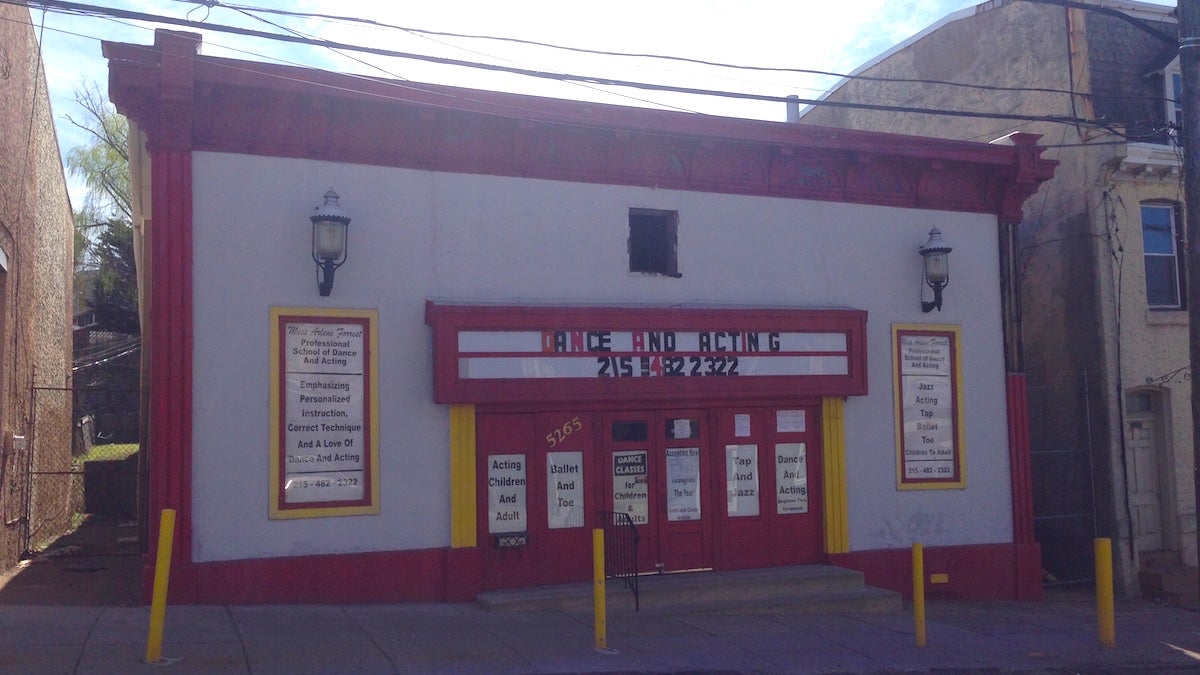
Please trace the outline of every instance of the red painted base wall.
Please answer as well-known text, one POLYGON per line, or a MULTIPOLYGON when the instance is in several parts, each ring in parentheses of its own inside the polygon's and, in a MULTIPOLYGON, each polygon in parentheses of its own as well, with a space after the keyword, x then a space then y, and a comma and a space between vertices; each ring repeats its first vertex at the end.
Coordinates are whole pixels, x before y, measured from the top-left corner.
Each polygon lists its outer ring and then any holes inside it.
MULTIPOLYGON (((418 551, 369 553, 180 564, 171 569, 170 602, 178 604, 332 604, 472 601, 481 590, 481 558, 479 549, 430 549, 418 551)), ((1040 549, 1037 544, 997 544, 987 545, 925 548, 926 597, 972 600, 1041 600, 1040 549), (928 581, 933 574, 948 574, 948 584, 933 584, 928 581)), ((829 555, 830 564, 863 571, 868 585, 896 591, 911 599, 912 573, 911 549, 894 549, 829 555)), ((146 598, 149 602, 154 570, 148 564, 145 576, 146 598)))
MULTIPOLYGON (((943 547, 924 548, 925 584, 926 597, 971 600, 1038 600, 1042 599, 1040 545, 1035 544, 1003 544, 943 547), (930 583, 932 575, 947 574, 947 583, 930 583)), ((900 592, 907 600, 912 598, 912 549, 890 549, 829 555, 830 564, 862 571, 868 585, 900 592)))
MULTIPOLYGON (((479 591, 471 586, 472 573, 478 578, 477 566, 470 563, 471 554, 462 555, 451 549, 429 549, 417 551, 366 553, 182 564, 172 568, 169 589, 170 602, 178 604, 330 604, 471 601, 479 591), (457 570, 456 579, 448 578, 448 570, 457 570)), ((148 565, 144 577, 147 602, 152 590, 154 569, 148 565)))

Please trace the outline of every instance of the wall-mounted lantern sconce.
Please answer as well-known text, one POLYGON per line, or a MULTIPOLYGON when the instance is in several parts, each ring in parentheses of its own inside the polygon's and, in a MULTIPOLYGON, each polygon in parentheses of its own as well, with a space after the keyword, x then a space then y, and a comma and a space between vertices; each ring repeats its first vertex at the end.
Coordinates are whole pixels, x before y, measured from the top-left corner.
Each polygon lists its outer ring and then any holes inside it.
POLYGON ((929 240, 919 248, 919 252, 923 259, 923 282, 933 290, 934 298, 932 302, 922 301, 922 311, 927 314, 936 308, 940 313, 942 306, 942 293, 949 280, 949 271, 948 256, 952 249, 943 239, 940 231, 935 227, 929 231, 929 240))
POLYGON ((335 270, 345 262, 348 248, 348 225, 351 219, 340 208, 338 194, 331 188, 324 196, 324 203, 316 207, 310 219, 312 223, 312 256, 318 267, 318 287, 321 296, 329 296, 333 287, 335 270))

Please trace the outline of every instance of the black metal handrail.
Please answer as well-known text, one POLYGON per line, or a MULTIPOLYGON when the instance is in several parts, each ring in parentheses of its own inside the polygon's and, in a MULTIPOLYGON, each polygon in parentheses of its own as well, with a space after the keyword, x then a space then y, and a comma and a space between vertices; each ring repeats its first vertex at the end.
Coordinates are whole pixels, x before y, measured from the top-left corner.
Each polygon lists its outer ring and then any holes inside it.
POLYGON ((640 611, 637 553, 640 535, 630 515, 624 512, 598 511, 599 526, 604 532, 605 577, 622 580, 625 586, 631 590, 635 599, 635 611, 640 611))

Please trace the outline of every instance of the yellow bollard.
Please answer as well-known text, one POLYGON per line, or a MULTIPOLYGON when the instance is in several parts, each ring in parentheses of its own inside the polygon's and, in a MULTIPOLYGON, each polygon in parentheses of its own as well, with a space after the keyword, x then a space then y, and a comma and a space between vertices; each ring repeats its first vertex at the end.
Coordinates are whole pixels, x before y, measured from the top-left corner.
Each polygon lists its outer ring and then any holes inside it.
POLYGON ((596 527, 593 531, 594 602, 594 622, 595 648, 602 651, 607 650, 606 623, 606 598, 605 575, 604 540, 604 530, 596 527))
POLYGON ((915 542, 912 546, 913 580, 913 605, 916 642, 917 647, 926 647, 926 631, 924 585, 923 546, 915 542))
POLYGON ((161 652, 170 566, 173 543, 173 536, 176 512, 172 509, 164 509, 161 514, 154 582, 146 656, 146 663, 159 663, 161 659, 161 652))
POLYGON ((1107 648, 1115 648, 1114 592, 1113 587, 1111 539, 1105 538, 1097 538, 1094 545, 1095 549, 1095 567, 1098 635, 1101 646, 1107 648))

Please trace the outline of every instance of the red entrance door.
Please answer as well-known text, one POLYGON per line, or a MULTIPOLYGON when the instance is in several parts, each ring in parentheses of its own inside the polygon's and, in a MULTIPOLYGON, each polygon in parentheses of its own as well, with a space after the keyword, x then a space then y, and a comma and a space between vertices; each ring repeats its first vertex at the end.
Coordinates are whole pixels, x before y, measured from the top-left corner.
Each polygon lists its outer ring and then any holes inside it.
POLYGON ((669 411, 655 415, 656 432, 662 441, 657 453, 661 467, 659 488, 662 499, 662 517, 659 524, 660 560, 665 571, 713 568, 713 520, 714 504, 712 484, 711 457, 704 415, 697 411, 669 411))
POLYGON ((594 437, 595 433, 594 416, 578 412, 554 412, 536 415, 535 422, 533 480, 540 482, 544 488, 540 502, 533 509, 531 548, 537 553, 537 580, 539 584, 556 584, 589 579, 592 571, 592 534, 595 509, 594 490, 590 489, 595 471, 594 437))
POLYGON ((608 473, 606 497, 612 510, 630 514, 640 533, 639 566, 643 571, 673 571, 710 568, 713 562, 711 462, 704 415, 695 411, 666 411, 662 412, 618 413, 605 416, 603 436, 605 440, 608 473))
POLYGON ((719 482, 724 487, 724 500, 716 516, 721 568, 731 569, 824 562, 825 558, 822 539, 821 480, 819 421, 819 408, 798 406, 783 408, 754 408, 711 411, 716 419, 715 452, 721 456, 717 461, 719 482))
POLYGON ((483 587, 489 589, 582 581, 591 577, 591 530, 594 492, 590 488, 595 462, 593 417, 583 413, 555 412, 536 414, 486 414, 477 416, 477 503, 479 544, 483 550, 483 587))
POLYGON ((483 566, 482 584, 484 589, 527 586, 536 584, 536 552, 531 549, 532 534, 530 524, 535 517, 530 506, 539 502, 542 486, 530 477, 534 475, 531 468, 534 415, 478 415, 476 420, 477 444, 477 503, 478 545, 482 548, 483 566))

